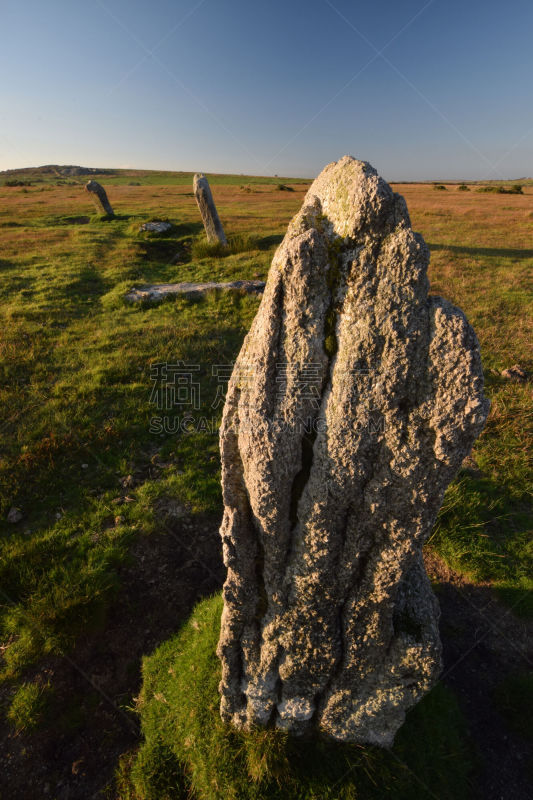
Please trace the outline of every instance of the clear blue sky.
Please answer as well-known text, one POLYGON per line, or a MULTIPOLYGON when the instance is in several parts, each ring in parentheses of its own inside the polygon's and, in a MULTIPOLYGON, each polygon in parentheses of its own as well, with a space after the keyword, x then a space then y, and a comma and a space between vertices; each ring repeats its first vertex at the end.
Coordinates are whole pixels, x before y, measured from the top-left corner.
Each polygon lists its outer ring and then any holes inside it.
POLYGON ((315 176, 325 164, 347 153, 371 162, 386 179, 531 177, 533 173, 533 3, 529 0, 287 0, 152 0, 0 0, 0 169, 51 163, 102 166, 308 176, 315 176))

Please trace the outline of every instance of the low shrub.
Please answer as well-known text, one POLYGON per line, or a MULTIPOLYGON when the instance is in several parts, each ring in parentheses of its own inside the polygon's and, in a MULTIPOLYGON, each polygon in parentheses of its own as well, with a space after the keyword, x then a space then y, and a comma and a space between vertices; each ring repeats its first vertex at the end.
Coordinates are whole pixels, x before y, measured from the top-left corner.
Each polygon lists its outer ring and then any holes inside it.
POLYGON ((209 243, 205 237, 194 241, 192 247, 192 257, 196 259, 201 259, 211 257, 223 257, 249 251, 258 249, 259 243, 258 237, 245 234, 241 234, 228 237, 228 244, 224 245, 219 242, 209 243))
POLYGON ((434 190, 443 191, 443 190, 447 190, 447 188, 445 185, 441 184, 434 184, 433 186, 434 190))
POLYGON ((489 185, 480 187, 476 190, 481 193, 487 193, 510 194, 523 194, 523 189, 522 185, 515 184, 508 187, 493 185, 489 185))
POLYGON ((5 187, 27 187, 32 185, 33 184, 29 181, 25 181, 16 179, 9 179, 4 182, 5 187))

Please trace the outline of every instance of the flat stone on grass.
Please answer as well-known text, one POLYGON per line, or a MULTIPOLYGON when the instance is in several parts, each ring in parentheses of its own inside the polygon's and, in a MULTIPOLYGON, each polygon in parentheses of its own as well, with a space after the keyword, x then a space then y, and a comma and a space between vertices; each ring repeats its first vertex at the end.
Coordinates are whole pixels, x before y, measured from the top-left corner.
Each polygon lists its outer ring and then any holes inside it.
POLYGON ((149 221, 151 222, 146 222, 140 225, 139 230, 141 232, 165 233, 171 230, 172 224, 168 222, 160 221, 149 221))
POLYGON ((258 280, 238 280, 225 283, 213 282, 198 283, 186 282, 171 284, 163 284, 139 287, 134 287, 125 295, 125 299, 131 302, 158 302, 169 296, 182 295, 190 299, 199 298, 214 290, 227 291, 248 294, 263 294, 265 283, 258 280))

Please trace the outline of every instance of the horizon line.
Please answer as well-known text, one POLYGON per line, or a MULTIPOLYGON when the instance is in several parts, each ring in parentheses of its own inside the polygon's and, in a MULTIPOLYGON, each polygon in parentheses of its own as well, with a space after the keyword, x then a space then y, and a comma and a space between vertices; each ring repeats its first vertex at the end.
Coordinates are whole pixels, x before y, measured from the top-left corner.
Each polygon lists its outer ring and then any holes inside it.
MULTIPOLYGON (((102 174, 109 169, 115 172, 165 172, 177 174, 193 175, 201 171, 190 169, 173 169, 125 166, 119 167, 113 166, 70 164, 61 164, 47 163, 49 164, 33 165, 21 167, 11 167, 0 170, 0 174, 18 172, 25 170, 39 170, 52 167, 60 169, 71 168, 90 169, 102 174)), ((421 183, 497 183, 509 181, 531 181, 533 178, 528 176, 520 177, 496 178, 481 179, 477 178, 452 177, 446 178, 440 177, 413 179, 386 179, 388 183, 398 184, 421 183)), ((313 181, 319 173, 313 176, 281 175, 273 173, 269 174, 262 174, 231 172, 222 172, 211 170, 203 170, 204 174, 221 177, 230 176, 257 178, 274 178, 294 180, 313 181)))

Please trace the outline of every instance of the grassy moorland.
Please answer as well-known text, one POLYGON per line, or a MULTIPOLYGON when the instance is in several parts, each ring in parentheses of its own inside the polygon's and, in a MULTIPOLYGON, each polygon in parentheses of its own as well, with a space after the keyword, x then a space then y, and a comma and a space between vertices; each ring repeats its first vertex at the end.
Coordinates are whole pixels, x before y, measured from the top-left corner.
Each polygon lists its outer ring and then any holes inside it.
MULTIPOLYGON (((140 547, 157 550, 177 527, 168 523, 170 503, 180 510, 172 516, 193 530, 217 519, 221 508, 216 423, 222 413, 214 368, 232 363, 257 308, 258 298, 213 295, 195 304, 181 299, 153 307, 126 305, 122 294, 136 284, 182 280, 265 278, 274 251, 308 186, 306 181, 228 176, 210 176, 219 213, 234 244, 230 254, 221 258, 206 251, 188 173, 118 171, 100 178, 119 217, 106 223, 97 216, 83 189, 84 178, 26 171, 17 176, 29 186, 0 185, 0 366, 2 373, 0 391, 0 701, 11 763, 19 764, 48 738, 81 735, 103 693, 69 692, 58 678, 62 659, 75 660, 84 642, 97 642, 128 590, 128 575, 140 547), (157 407, 155 365, 165 362, 199 366, 200 409, 194 413, 212 424, 208 430, 183 433, 152 424, 166 413, 157 407), (138 233, 140 223, 156 218, 170 221, 174 228, 165 236, 138 233), (6 521, 11 508, 21 510, 19 522, 6 521)), ((489 421, 470 458, 450 488, 428 547, 467 583, 495 592, 513 615, 532 616, 531 453, 532 436, 531 383, 512 383, 500 371, 517 363, 531 373, 533 241, 533 186, 525 186, 522 194, 483 193, 449 184, 444 192, 427 185, 406 184, 394 187, 406 197, 414 228, 423 234, 430 247, 432 290, 462 307, 479 335, 491 408, 489 421)), ((513 718, 520 715, 520 703, 505 683, 494 693, 513 718)), ((133 656, 127 667, 137 688, 140 671, 139 659, 133 656)), ((132 705, 132 695, 109 698, 122 708, 132 705)), ((151 610, 150 625, 158 628, 158 608, 151 610)), ((90 658, 83 665, 93 683, 91 667, 90 658)), ((171 417, 191 409, 170 410, 171 417)))

